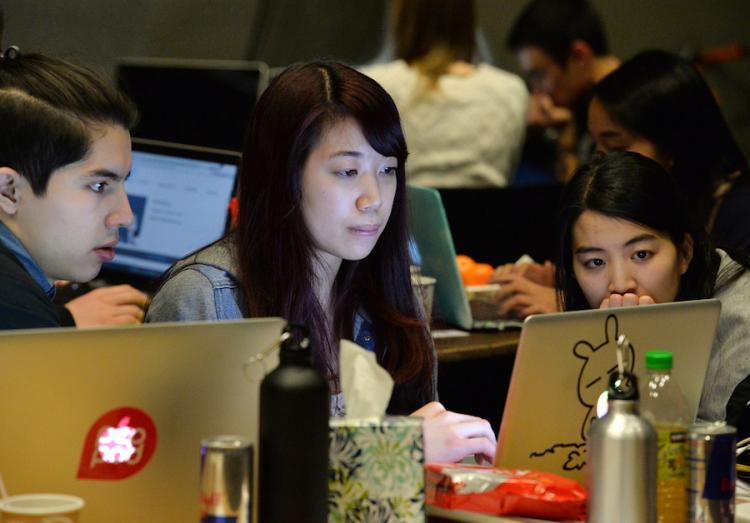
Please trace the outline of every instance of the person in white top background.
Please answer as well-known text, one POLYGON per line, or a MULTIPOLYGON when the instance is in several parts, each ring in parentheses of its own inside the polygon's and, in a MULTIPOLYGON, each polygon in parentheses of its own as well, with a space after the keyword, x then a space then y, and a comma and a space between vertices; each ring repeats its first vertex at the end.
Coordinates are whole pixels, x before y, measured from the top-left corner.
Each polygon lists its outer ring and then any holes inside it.
POLYGON ((524 138, 529 93, 520 77, 484 63, 473 63, 477 46, 474 2, 465 0, 392 0, 389 27, 395 61, 363 67, 363 72, 379 82, 394 99, 401 115, 409 150, 409 182, 434 187, 481 187, 504 186, 511 182, 524 138))

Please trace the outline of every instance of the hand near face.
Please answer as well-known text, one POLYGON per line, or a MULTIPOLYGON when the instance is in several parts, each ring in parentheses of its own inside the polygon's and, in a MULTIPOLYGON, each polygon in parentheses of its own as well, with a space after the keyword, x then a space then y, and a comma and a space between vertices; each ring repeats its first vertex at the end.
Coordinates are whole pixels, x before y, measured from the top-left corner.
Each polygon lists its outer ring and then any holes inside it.
POLYGON ((600 305, 600 308, 610 308, 625 307, 643 305, 652 305, 656 303, 653 298, 647 295, 639 296, 633 293, 618 294, 614 293, 609 296, 610 297, 604 299, 600 305))
POLYGON ((529 108, 527 116, 527 125, 532 126, 548 127, 551 126, 559 126, 568 123, 572 118, 572 114, 569 109, 562 107, 556 106, 549 95, 542 93, 533 93, 530 98, 529 108))
POLYGON ((77 327, 81 328, 101 326, 110 326, 143 323, 144 313, 148 303, 148 297, 144 294, 129 285, 119 285, 110 287, 104 287, 93 290, 69 302, 65 306, 73 316, 77 327))
POLYGON ((426 462, 453 463, 461 461, 466 457, 473 454, 478 464, 483 460, 493 463, 496 449, 496 437, 490 425, 486 420, 473 416, 448 411, 438 402, 430 402, 410 415, 424 417, 424 426, 425 458, 426 462))

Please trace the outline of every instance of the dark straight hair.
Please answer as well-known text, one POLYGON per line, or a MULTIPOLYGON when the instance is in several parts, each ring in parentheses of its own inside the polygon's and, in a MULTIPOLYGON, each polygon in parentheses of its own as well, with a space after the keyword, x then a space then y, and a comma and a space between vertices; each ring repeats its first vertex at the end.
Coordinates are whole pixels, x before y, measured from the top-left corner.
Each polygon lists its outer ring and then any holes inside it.
POLYGON ((673 163, 671 171, 705 224, 713 205, 714 187, 726 176, 738 171, 744 175, 748 170, 746 159, 733 137, 710 88, 697 68, 685 59, 665 51, 652 50, 639 53, 601 81, 594 89, 593 95, 602 105, 611 119, 634 134, 651 141, 660 152, 669 156, 673 163))
POLYGON ((589 165, 582 166, 574 175, 564 189, 560 205, 559 221, 560 233, 559 238, 556 283, 560 304, 563 310, 582 310, 590 307, 576 279, 573 267, 573 227, 583 212, 590 211, 609 217, 630 221, 668 236, 679 252, 682 252, 685 236, 689 235, 693 241, 693 257, 686 272, 681 277, 677 301, 712 297, 719 261, 718 256, 708 245, 702 226, 689 211, 686 201, 676 181, 660 164, 636 153, 616 151, 605 155, 597 153, 589 165))
POLYGON ((352 335, 355 312, 361 308, 374 324, 377 360, 391 374, 396 384, 388 412, 408 413, 434 398, 434 349, 411 284, 409 268, 407 218, 404 172, 407 150, 397 110, 391 98, 375 81, 347 66, 333 62, 314 62, 290 67, 273 80, 256 105, 245 140, 240 176, 239 213, 236 240, 240 278, 249 316, 281 316, 291 322, 307 325, 311 332, 316 364, 338 389, 338 344, 340 339, 352 335), (372 252, 361 261, 343 261, 335 279, 331 299, 334 311, 332 329, 315 294, 314 245, 302 214, 302 173, 308 156, 326 130, 346 119, 352 119, 360 126, 368 143, 380 154, 398 158, 397 188, 389 220, 372 252))
POLYGON ((0 165, 13 168, 28 180, 35 194, 40 197, 45 193, 50 175, 57 169, 80 160, 87 154, 98 127, 108 125, 118 125, 130 130, 138 117, 135 105, 123 94, 92 70, 77 64, 39 54, 24 54, 14 46, 5 51, 0 59, 0 165))
POLYGON ((608 44, 601 19, 588 0, 532 0, 524 9, 513 24, 506 43, 507 47, 514 52, 525 46, 535 46, 541 49, 561 66, 565 65, 570 54, 571 44, 576 40, 582 40, 590 46, 596 56, 608 55, 608 44))

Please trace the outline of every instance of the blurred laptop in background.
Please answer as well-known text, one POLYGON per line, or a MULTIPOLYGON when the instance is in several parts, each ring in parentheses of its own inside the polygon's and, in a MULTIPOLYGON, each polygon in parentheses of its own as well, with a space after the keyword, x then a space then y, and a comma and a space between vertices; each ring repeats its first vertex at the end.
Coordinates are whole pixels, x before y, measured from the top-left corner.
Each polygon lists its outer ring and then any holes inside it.
POLYGON ((434 292, 432 317, 465 330, 501 330, 520 327, 520 322, 510 320, 490 319, 477 319, 473 317, 469 301, 459 271, 451 231, 439 192, 434 189, 412 185, 408 185, 407 189, 410 217, 410 230, 421 270, 422 274, 437 279, 434 292))
POLYGON ((132 132, 133 137, 237 151, 241 150, 245 129, 258 98, 268 84, 269 70, 264 62, 221 60, 193 60, 165 58, 125 57, 118 60, 116 75, 119 87, 133 99, 139 110, 140 120, 132 132))

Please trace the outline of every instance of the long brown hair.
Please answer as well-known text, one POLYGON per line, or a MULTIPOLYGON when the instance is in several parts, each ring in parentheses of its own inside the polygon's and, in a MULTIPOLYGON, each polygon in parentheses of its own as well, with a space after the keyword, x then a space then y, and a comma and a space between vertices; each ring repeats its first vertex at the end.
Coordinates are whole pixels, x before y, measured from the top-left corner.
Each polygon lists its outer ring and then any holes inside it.
POLYGON ((316 365, 332 381, 334 390, 338 387, 338 341, 352 335, 355 312, 361 309, 370 317, 375 333, 377 359, 397 382, 388 412, 407 413, 434 398, 434 351, 426 324, 420 317, 419 308, 410 280, 404 168, 407 150, 397 110, 390 96, 374 81, 350 67, 332 62, 314 62, 290 67, 273 80, 256 105, 244 144, 240 177, 239 212, 236 239, 239 273, 249 316, 282 316, 291 322, 306 324, 311 331, 316 365), (301 177, 306 160, 324 132, 343 118, 353 118, 360 126, 367 141, 380 155, 397 157, 397 188, 389 221, 372 252, 363 261, 342 261, 332 289, 331 302, 333 308, 332 329, 315 293, 314 246, 302 213, 301 177))
POLYGON ((459 60, 471 62, 475 49, 475 8, 473 0, 392 0, 391 25, 395 42, 395 57, 403 60, 415 67, 427 80, 428 88, 434 88, 440 76, 444 75, 451 64, 459 60))

